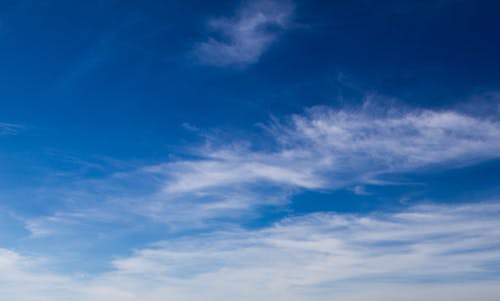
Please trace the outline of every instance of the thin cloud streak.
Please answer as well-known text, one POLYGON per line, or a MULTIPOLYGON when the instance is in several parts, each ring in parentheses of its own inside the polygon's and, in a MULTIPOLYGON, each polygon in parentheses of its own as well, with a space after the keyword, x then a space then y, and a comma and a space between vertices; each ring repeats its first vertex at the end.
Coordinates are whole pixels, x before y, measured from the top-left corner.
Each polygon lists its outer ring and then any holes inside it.
POLYGON ((23 128, 23 126, 18 124, 8 123, 0 122, 0 136, 10 136, 17 135, 23 128))

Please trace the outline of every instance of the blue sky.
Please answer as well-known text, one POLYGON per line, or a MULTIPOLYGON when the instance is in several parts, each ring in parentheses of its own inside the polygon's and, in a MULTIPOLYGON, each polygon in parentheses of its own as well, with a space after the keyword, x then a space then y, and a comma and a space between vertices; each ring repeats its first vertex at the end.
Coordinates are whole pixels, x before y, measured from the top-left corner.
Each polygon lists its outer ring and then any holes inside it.
POLYGON ((298 300, 495 300, 500 293, 500 40, 497 1, 442 0, 438 1, 301 1, 297 0, 219 1, 43 1, 13 0, 0 3, 0 300, 298 300))

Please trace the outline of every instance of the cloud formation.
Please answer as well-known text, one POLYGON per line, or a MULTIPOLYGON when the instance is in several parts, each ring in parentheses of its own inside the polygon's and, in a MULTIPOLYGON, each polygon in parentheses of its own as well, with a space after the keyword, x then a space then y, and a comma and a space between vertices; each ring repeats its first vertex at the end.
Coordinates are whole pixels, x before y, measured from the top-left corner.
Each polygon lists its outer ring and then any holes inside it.
POLYGON ((366 184, 383 185, 382 175, 423 170, 436 170, 468 165, 487 160, 498 158, 500 153, 500 124, 499 119, 479 117, 452 110, 404 109, 395 107, 385 108, 366 103, 362 107, 339 109, 324 107, 309 108, 304 114, 297 114, 283 120, 275 120, 264 126, 267 136, 263 144, 271 147, 257 148, 249 141, 233 141, 228 143, 227 136, 223 139, 211 138, 206 145, 198 148, 193 153, 195 159, 173 161, 145 168, 147 174, 155 175, 163 183, 154 197, 155 202, 150 212, 183 212, 178 206, 189 208, 186 217, 193 216, 197 221, 222 216, 238 216, 262 205, 278 205, 286 203, 289 196, 301 190, 333 189, 350 187, 357 193, 363 192, 358 188, 366 184))
MULTIPOLYGON (((203 144, 189 149, 189 159, 174 160, 141 168, 132 172, 122 172, 100 182, 92 181, 86 185, 80 181, 86 195, 100 186, 106 187, 95 196, 86 196, 96 200, 79 202, 97 207, 60 212, 48 217, 37 218, 27 223, 27 228, 34 236, 47 235, 61 228, 60 224, 68 224, 68 217, 87 223, 93 216, 89 212, 114 212, 115 219, 122 215, 135 215, 168 224, 171 229, 210 228, 221 223, 236 222, 258 216, 262 208, 271 206, 275 208, 288 204, 291 197, 305 190, 329 190, 347 188, 358 194, 367 194, 366 185, 385 185, 383 176, 389 174, 446 169, 498 158, 500 153, 500 123, 497 117, 484 118, 452 110, 436 110, 377 106, 366 103, 360 107, 337 109, 326 107, 315 107, 307 109, 304 113, 290 116, 281 120, 273 120, 264 125, 258 143, 237 139, 210 137, 203 144), (118 196, 112 191, 123 191, 118 196)), ((68 198, 76 191, 70 190, 68 198)), ((101 220, 102 214, 95 218, 101 220)))
POLYGON ((500 156, 500 122, 495 119, 487 119, 447 110, 440 111, 419 109, 407 110, 390 108, 378 113, 370 108, 365 107, 350 109, 334 109, 326 107, 313 107, 301 115, 294 115, 283 122, 276 121, 266 127, 271 136, 269 143, 274 146, 273 150, 253 150, 247 141, 243 141, 235 146, 227 147, 227 143, 212 141, 210 146, 199 150, 196 154, 203 159, 179 161, 148 168, 152 172, 163 172, 168 178, 164 191, 171 193, 180 193, 188 191, 200 191, 217 186, 230 186, 234 184, 264 182, 307 188, 330 188, 358 182, 375 181, 377 175, 393 172, 402 172, 423 168, 445 168, 466 165, 500 156))
POLYGON ((276 41, 280 33, 289 26, 291 17, 293 10, 293 6, 289 1, 262 0, 257 1, 251 1, 241 8, 233 18, 217 18, 210 20, 209 26, 213 34, 205 41, 195 45, 194 54, 201 63, 214 66, 245 65, 256 63, 264 52, 276 41))
POLYGON ((31 239, 64 238, 65 245, 80 245, 71 240, 84 240, 89 244, 97 243, 95 227, 106 225, 106 235, 123 235, 131 222, 145 227, 166 223, 170 228, 160 228, 170 239, 139 247, 131 254, 109 261, 110 270, 90 276, 79 276, 50 272, 57 263, 57 258, 40 258, 5 249, 0 249, 0 295, 17 300, 97 300, 105 298, 119 300, 209 300, 331 300, 332 296, 345 301, 372 300, 396 301, 431 300, 493 300, 500 294, 497 264, 500 259, 500 205, 496 201, 457 206, 419 205, 398 212, 361 214, 318 213, 286 218, 260 229, 241 229, 242 222, 258 214, 261 207, 285 205, 292 195, 304 190, 319 190, 346 187, 359 194, 366 194, 365 184, 383 185, 381 174, 450 168, 498 158, 500 151, 500 123, 497 116, 479 117, 459 111, 375 106, 367 102, 362 107, 343 108, 313 107, 302 113, 262 125, 263 133, 258 142, 209 136, 202 146, 190 148, 189 157, 118 173, 102 181, 78 182, 85 192, 81 198, 97 196, 91 203, 79 200, 80 208, 26 220, 26 227, 32 234, 31 239))
POLYGON ((413 207, 400 212, 357 215, 321 213, 288 218, 266 228, 258 230, 235 229, 177 238, 155 244, 148 248, 136 250, 131 256, 113 260, 113 271, 85 278, 44 272, 48 270, 45 262, 7 250, 0 250, 1 277, 0 295, 19 300, 92 300, 106 298, 117 300, 143 300, 152 301, 169 299, 176 300, 220 300, 224 298, 239 300, 271 299, 276 300, 330 300, 334 298, 350 301, 365 300, 369 295, 371 300, 397 301, 404 300, 469 300, 474 297, 483 300, 495 300, 500 292, 497 264, 500 259, 500 206, 496 203, 479 203, 459 206, 442 206, 430 205, 413 207))

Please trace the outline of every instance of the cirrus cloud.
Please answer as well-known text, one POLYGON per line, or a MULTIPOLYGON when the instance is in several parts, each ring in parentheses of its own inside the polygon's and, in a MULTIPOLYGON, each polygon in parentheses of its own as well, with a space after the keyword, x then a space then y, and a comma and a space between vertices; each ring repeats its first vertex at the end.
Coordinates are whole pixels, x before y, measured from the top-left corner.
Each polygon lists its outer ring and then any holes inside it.
POLYGON ((281 1, 261 0, 247 3, 233 18, 217 18, 210 20, 209 26, 214 34, 205 41, 195 45, 194 54, 201 63, 214 66, 245 65, 256 63, 264 52, 276 41, 280 33, 288 27, 293 10, 293 5, 287 1, 281 1))

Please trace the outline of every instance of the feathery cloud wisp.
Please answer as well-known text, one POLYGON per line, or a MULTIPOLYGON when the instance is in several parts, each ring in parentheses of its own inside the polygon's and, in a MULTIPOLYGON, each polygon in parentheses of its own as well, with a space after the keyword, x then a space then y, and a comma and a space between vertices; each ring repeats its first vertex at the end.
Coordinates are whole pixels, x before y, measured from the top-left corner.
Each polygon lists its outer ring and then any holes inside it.
POLYGON ((250 2, 240 10, 234 18, 222 18, 212 19, 209 23, 210 28, 219 37, 210 36, 208 40, 197 44, 194 50, 194 54, 199 60, 203 64, 215 66, 240 65, 246 65, 256 63, 264 52, 275 42, 281 32, 289 26, 291 16, 293 9, 292 4, 287 1, 259 0, 250 2))
POLYGON ((168 211, 179 212, 176 203, 189 204, 189 209, 198 208, 206 215, 214 217, 220 213, 224 215, 244 212, 261 205, 274 205, 286 203, 286 198, 296 190, 332 189, 367 184, 383 184, 379 177, 383 174, 414 171, 424 169, 443 169, 466 165, 500 157, 500 122, 496 119, 488 119, 476 117, 455 111, 445 110, 440 111, 419 109, 406 110, 393 108, 386 110, 375 109, 366 105, 362 108, 337 110, 326 107, 316 107, 308 109, 305 114, 294 115, 284 121, 275 122, 265 128, 271 136, 268 145, 273 145, 272 149, 254 149, 247 141, 233 143, 229 148, 227 141, 212 140, 207 147, 198 148, 194 154, 200 159, 181 160, 148 167, 146 171, 163 179, 163 187, 156 195, 155 212, 168 211), (267 188, 265 196, 258 191, 267 188), (205 211, 205 207, 214 209, 205 211))
MULTIPOLYGON (((130 212, 169 224, 176 229, 206 227, 217 221, 238 221, 245 217, 255 216, 263 206, 281 206, 288 203, 291 196, 303 190, 348 188, 359 194, 366 194, 365 185, 384 185, 381 176, 390 173, 410 172, 425 169, 441 170, 497 158, 500 153, 500 124, 499 119, 479 117, 451 110, 400 109, 393 107, 386 109, 376 108, 366 105, 362 107, 347 109, 334 109, 326 107, 315 107, 281 121, 275 121, 265 127, 267 134, 263 144, 272 147, 258 148, 245 141, 228 143, 227 139, 210 138, 206 145, 198 147, 191 153, 196 159, 176 160, 146 167, 130 173, 123 173, 110 181, 125 181, 126 185, 118 183, 119 188, 130 189, 130 183, 154 183, 136 197, 121 196, 115 202, 102 210, 112 212, 130 212)), ((56 217, 39 219, 30 225, 32 229, 56 229, 60 219, 56 217)))

